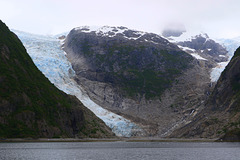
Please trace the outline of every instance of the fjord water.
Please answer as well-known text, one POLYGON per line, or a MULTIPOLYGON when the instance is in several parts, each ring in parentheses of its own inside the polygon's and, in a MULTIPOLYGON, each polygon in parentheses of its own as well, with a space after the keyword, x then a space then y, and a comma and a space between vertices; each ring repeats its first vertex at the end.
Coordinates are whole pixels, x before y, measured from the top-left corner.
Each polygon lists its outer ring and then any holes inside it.
POLYGON ((165 160, 235 160, 239 159, 240 155, 240 143, 221 143, 211 142, 205 143, 183 142, 53 142, 49 143, 42 142, 38 143, 0 143, 0 159, 5 159, 12 160, 10 159, 39 160, 75 160, 131 160, 136 159, 147 160, 158 160, 156 159, 165 160))

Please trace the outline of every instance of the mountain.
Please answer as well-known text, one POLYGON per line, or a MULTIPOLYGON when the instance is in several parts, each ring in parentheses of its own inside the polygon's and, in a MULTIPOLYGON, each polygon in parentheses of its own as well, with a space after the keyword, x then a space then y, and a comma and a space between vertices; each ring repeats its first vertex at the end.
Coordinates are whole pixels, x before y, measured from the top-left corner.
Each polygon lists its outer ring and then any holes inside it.
POLYGON ((240 69, 239 71, 240 65, 240 48, 238 48, 234 54, 230 62, 222 73, 211 95, 205 105, 205 109, 198 115, 194 119, 192 122, 180 129, 174 132, 173 137, 179 136, 182 137, 197 137, 216 138, 220 138, 226 141, 240 141, 240 69))
MULTIPOLYGON (((125 87, 124 91, 130 96, 134 97, 137 93, 141 95, 145 94, 146 99, 150 99, 151 97, 160 96, 161 92, 170 85, 171 81, 178 73, 178 71, 188 67, 188 63, 191 59, 191 56, 182 52, 177 46, 173 45, 159 36, 152 34, 145 34, 141 32, 133 31, 126 28, 115 28, 115 27, 105 33, 101 31, 93 33, 85 30, 87 28, 76 29, 71 31, 67 38, 63 49, 66 51, 75 71, 83 77, 94 80, 107 82, 125 87), (153 82, 149 83, 150 79, 146 79, 142 82, 142 76, 151 77, 153 82), (87 60, 86 64, 77 62, 80 60, 87 60), (167 69, 172 70, 172 74, 168 74, 167 69), (139 83, 134 86, 133 81, 139 81, 139 83), (157 83, 161 85, 154 85, 154 79, 156 84, 157 83), (89 72, 85 72, 86 69, 89 72), (145 85, 141 84, 145 83, 145 85)), ((102 30, 110 28, 106 27, 102 30)))
MULTIPOLYGON (((233 43, 223 39, 219 40, 219 39, 215 40, 211 39, 206 33, 200 32, 195 32, 189 31, 185 29, 184 32, 183 31, 181 35, 173 35, 165 37, 167 39, 171 42, 175 44, 180 48, 190 54, 194 57, 198 59, 205 60, 207 67, 210 73, 210 75, 211 81, 214 85, 218 79, 219 78, 221 73, 229 62, 229 60, 232 56, 232 50, 236 51, 235 50, 236 48, 234 44, 233 43)), ((183 26, 176 26, 175 28, 171 27, 170 27, 172 31, 176 30, 177 31, 182 30, 183 26)), ((163 31, 162 36, 166 35, 166 31, 168 33, 169 29, 167 28, 163 31)))
POLYGON ((184 49, 184 47, 187 47, 192 49, 196 51, 193 51, 206 59, 210 60, 210 59, 216 62, 221 62, 226 61, 228 60, 227 51, 224 47, 213 40, 209 38, 209 36, 205 33, 204 33, 194 36, 190 39, 185 41, 179 42, 177 44, 184 49))
POLYGON ((63 137, 113 137, 114 135, 108 127, 79 101, 76 97, 68 95, 58 89, 52 84, 49 81, 37 68, 27 53, 23 45, 16 35, 10 31, 4 23, 0 21, 0 57, 0 106, 0 138, 22 138, 26 137, 41 138, 46 137, 50 138, 63 137))
POLYGON ((86 26, 73 29, 67 36, 63 43, 63 48, 76 74, 75 79, 78 83, 87 93, 93 101, 107 109, 133 121, 141 126, 148 134, 148 136, 165 136, 171 132, 176 128, 184 124, 201 110, 200 105, 207 97, 210 90, 210 83, 209 69, 206 64, 205 60, 199 59, 184 51, 176 45, 156 34, 143 32, 129 29, 125 27, 111 27, 107 26, 101 27, 90 27, 86 26))
POLYGON ((50 81, 52 83, 59 89, 63 91, 68 94, 76 96, 83 104, 85 106, 89 109, 107 125, 117 136, 129 137, 138 135, 139 136, 143 135, 144 133, 140 126, 125 118, 110 111, 103 108, 91 100, 82 87, 78 85, 74 79, 76 75, 74 70, 73 70, 70 62, 69 62, 65 52, 63 51, 61 46, 63 39, 67 33, 59 35, 48 36, 32 34, 20 31, 14 30, 13 31, 19 38, 23 43, 26 48, 28 53, 33 60, 34 63, 38 68, 50 81))

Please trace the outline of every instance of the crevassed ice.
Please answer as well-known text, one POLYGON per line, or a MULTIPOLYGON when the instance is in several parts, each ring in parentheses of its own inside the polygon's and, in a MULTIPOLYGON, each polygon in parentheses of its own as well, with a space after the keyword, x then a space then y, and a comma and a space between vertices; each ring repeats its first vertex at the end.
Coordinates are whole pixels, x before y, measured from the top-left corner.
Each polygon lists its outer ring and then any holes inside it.
POLYGON ((129 120, 128 120, 123 117, 109 111, 101 107, 91 100, 81 87, 73 80, 75 73, 70 63, 65 55, 65 52, 61 49, 61 45, 59 40, 53 37, 49 36, 34 35, 32 34, 16 31, 14 31, 18 36, 21 40, 26 48, 28 53, 33 60, 35 64, 52 83, 61 90, 68 94, 74 95, 88 108, 97 116, 104 121, 106 125, 110 127, 114 133, 118 136, 130 137, 138 133, 142 132, 142 129, 137 125, 129 120))

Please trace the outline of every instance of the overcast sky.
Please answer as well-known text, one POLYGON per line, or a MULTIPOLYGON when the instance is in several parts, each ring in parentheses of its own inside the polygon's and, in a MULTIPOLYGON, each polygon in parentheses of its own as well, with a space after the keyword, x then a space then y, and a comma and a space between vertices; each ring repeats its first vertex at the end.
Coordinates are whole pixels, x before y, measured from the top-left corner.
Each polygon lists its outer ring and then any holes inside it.
POLYGON ((211 37, 218 38, 224 37, 229 38, 240 36, 240 0, 0 0, 0 19, 4 22, 11 28, 38 34, 56 34, 71 30, 72 28, 84 25, 95 25, 99 26, 103 25, 116 26, 124 26, 133 29, 157 33, 161 33, 161 31, 166 24, 175 22, 185 24, 187 30, 193 30, 207 32, 211 37))

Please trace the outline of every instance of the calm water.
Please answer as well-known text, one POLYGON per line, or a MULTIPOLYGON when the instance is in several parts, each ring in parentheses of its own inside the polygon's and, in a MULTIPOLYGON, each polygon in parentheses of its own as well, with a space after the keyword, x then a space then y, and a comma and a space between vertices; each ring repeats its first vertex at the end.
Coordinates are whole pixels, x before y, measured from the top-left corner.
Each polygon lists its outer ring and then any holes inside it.
POLYGON ((83 160, 135 160, 139 159, 148 160, 153 160, 157 159, 162 160, 240 160, 240 143, 204 143, 162 142, 85 142, 87 143, 80 142, 67 142, 63 143, 59 142, 52 142, 50 143, 0 143, 0 159, 7 160, 17 159, 24 160, 32 159, 43 160, 72 160, 76 159, 83 160))

